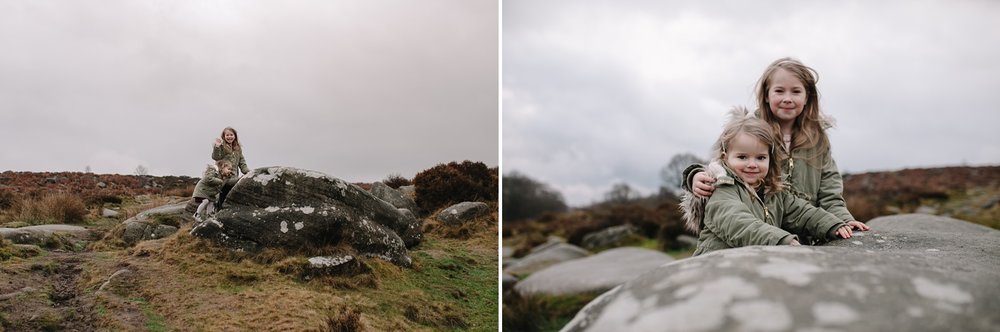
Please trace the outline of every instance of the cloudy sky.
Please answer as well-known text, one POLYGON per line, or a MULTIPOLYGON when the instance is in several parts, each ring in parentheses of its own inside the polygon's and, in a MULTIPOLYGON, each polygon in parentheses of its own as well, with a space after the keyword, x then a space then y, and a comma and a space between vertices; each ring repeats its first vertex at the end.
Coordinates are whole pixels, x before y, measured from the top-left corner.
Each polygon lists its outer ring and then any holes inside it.
POLYGON ((834 156, 843 172, 857 172, 952 165, 1000 165, 1000 24, 1000 1, 710 1, 547 1, 507 0, 503 2, 502 43, 502 156, 505 175, 514 170, 559 189, 571 205, 582 205, 601 200, 614 183, 624 182, 648 195, 660 185, 659 170, 677 153, 691 152, 704 157, 721 130, 725 112, 733 105, 753 106, 753 85, 770 61, 783 57, 794 56, 818 71, 822 110, 836 119, 837 125, 830 133, 834 156))
POLYGON ((211 144, 225 126, 237 128, 250 168, 281 165, 321 171, 350 181, 375 181, 395 173, 411 178, 419 171, 450 161, 475 160, 494 166, 499 164, 498 93, 498 5, 496 1, 439 0, 267 1, 231 0, 152 1, 114 0, 94 2, 65 0, 0 1, 0 171, 83 171, 88 165, 96 173, 132 174, 140 164, 156 175, 199 175, 210 160, 211 144))

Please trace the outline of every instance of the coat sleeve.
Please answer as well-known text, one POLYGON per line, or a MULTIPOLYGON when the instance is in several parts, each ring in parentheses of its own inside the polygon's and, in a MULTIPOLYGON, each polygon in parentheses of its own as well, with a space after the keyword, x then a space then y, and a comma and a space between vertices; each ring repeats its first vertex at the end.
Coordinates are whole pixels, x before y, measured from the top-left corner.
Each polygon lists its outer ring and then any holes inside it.
POLYGON ((843 180, 830 151, 828 149, 824 155, 826 161, 821 173, 820 186, 816 198, 820 207, 834 215, 842 221, 851 221, 855 220, 847 208, 846 202, 843 196, 843 180))
POLYGON ((220 144, 219 146, 213 145, 212 159, 216 161, 222 160, 225 156, 224 150, 222 146, 220 144))
POLYGON ((215 187, 220 186, 225 182, 217 172, 210 172, 206 171, 203 176, 202 181, 209 185, 215 187))
POLYGON ((239 159, 238 166, 240 170, 243 174, 245 174, 249 173, 249 169, 242 152, 242 150, 239 154, 239 159))
POLYGON ((787 243, 796 236, 782 229, 766 223, 753 215, 750 208, 740 199, 737 185, 724 185, 717 188, 707 203, 704 226, 731 247, 738 247, 756 245, 775 245, 787 243))
POLYGON ((846 224, 836 216, 823 209, 815 207, 807 201, 786 192, 778 192, 780 203, 783 205, 784 214, 783 216, 782 228, 801 234, 809 234, 818 239, 831 239, 831 232, 846 224))
POLYGON ((682 173, 682 187, 685 191, 692 192, 693 184, 693 177, 699 172, 705 171, 705 166, 700 164, 692 164, 687 167, 682 173))

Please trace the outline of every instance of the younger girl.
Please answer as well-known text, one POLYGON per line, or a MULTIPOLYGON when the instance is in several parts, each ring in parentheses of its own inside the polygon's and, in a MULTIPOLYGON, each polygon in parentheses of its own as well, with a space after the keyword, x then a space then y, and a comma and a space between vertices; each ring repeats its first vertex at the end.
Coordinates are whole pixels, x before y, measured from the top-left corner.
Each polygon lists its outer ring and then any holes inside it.
POLYGON ((234 177, 231 161, 225 160, 218 160, 215 166, 209 165, 194 189, 193 198, 196 202, 200 204, 194 215, 195 220, 201 221, 206 217, 214 214, 217 204, 211 204, 216 202, 221 189, 226 181, 234 177))
MULTIPOLYGON (((237 133, 235 129, 231 127, 226 127, 222 132, 219 138, 216 139, 213 148, 212 159, 217 161, 226 160, 230 162, 233 167, 238 167, 239 171, 244 175, 249 173, 249 169, 244 158, 242 151, 242 147, 239 142, 237 133)), ((229 191, 236 183, 240 176, 234 176, 226 181, 221 190, 218 204, 220 209, 229 191)))
POLYGON ((731 118, 713 147, 713 161, 708 168, 716 178, 714 194, 709 199, 694 197, 686 192, 683 207, 686 216, 699 216, 694 218, 688 218, 688 227, 700 235, 694 256, 721 249, 754 245, 799 244, 799 238, 791 232, 808 234, 818 238, 851 237, 851 227, 833 215, 782 189, 781 170, 776 164, 781 152, 775 150, 776 142, 769 125, 743 109, 737 109, 731 112, 731 118), (698 210, 704 208, 703 216, 698 210))
MULTIPOLYGON (((868 226, 855 220, 847 208, 843 195, 843 182, 831 153, 829 140, 825 131, 832 124, 819 110, 819 96, 816 86, 818 76, 813 69, 792 58, 781 58, 769 65, 758 81, 756 96, 758 105, 756 116, 766 121, 770 128, 775 141, 779 142, 783 158, 777 162, 785 176, 783 180, 791 193, 833 214, 856 229, 869 230, 868 226)), ((711 184, 716 180, 703 172, 700 166, 693 165, 684 172, 685 188, 701 196, 712 196, 714 188, 711 184)))

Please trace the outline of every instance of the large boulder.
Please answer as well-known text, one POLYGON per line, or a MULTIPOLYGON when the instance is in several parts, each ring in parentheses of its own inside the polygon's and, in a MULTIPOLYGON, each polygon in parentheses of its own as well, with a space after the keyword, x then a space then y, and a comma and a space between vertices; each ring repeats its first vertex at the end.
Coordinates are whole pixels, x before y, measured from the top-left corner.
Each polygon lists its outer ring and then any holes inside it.
POLYGON ((586 250, 571 244, 561 243, 551 245, 547 245, 545 249, 530 254, 520 259, 506 267, 504 271, 515 276, 524 276, 543 269, 549 266, 566 261, 587 257, 590 253, 586 250))
POLYGON ((996 280, 1000 279, 1000 231, 953 219, 926 215, 901 215, 874 219, 868 223, 873 229, 851 239, 837 240, 823 247, 757 246, 722 250, 661 266, 605 293, 582 309, 562 331, 793 331, 888 331, 1000 331, 1000 288, 996 287, 996 280))
POLYGON ((389 186, 381 182, 374 182, 371 187, 371 191, 374 196, 391 204, 397 208, 406 209, 412 212, 417 210, 417 206, 414 200, 400 191, 389 186))
POLYGON ((93 235, 91 231, 81 226, 57 224, 48 224, 46 225, 39 225, 14 228, 0 228, 0 238, 6 239, 17 244, 36 244, 40 245, 49 242, 51 238, 57 234, 70 237, 79 240, 91 239, 93 235))
POLYGON ((403 266, 412 264, 406 249, 420 243, 423 237, 419 220, 357 186, 337 178, 318 172, 287 167, 267 167, 256 169, 241 178, 228 194, 225 208, 217 212, 215 216, 195 225, 191 234, 209 238, 238 249, 254 251, 263 247, 316 248, 328 245, 347 244, 362 255, 382 258, 403 266))
POLYGON ((127 244, 131 245, 141 241, 150 240, 161 239, 176 233, 182 223, 191 222, 193 218, 185 209, 187 201, 180 201, 153 208, 139 213, 135 216, 122 222, 125 226, 125 230, 122 234, 122 240, 127 244))
POLYGON ((440 211, 434 218, 450 226, 460 226, 467 222, 490 213, 489 207, 486 203, 478 202, 462 202, 448 207, 440 211))
POLYGON ((641 240, 641 236, 638 235, 638 229, 634 226, 630 224, 625 224, 614 226, 586 234, 581 241, 581 246, 587 249, 591 250, 599 248, 618 247, 628 242, 641 240))
POLYGON ((624 283, 641 274, 673 261, 673 258, 661 252, 644 248, 630 247, 621 247, 604 251, 592 256, 564 262, 547 267, 532 274, 527 278, 517 284, 514 289, 523 295, 533 294, 560 295, 595 293, 603 292, 624 283))

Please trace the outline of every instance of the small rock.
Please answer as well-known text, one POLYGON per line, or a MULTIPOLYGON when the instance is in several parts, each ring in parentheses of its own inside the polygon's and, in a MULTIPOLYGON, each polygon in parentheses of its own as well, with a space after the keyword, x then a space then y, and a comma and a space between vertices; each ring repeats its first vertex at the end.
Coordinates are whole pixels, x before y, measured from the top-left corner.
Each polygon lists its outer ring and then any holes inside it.
POLYGON ((625 225, 614 226, 598 231, 586 234, 582 239, 581 243, 582 247, 589 249, 613 247, 621 246, 624 243, 637 239, 637 235, 638 229, 634 226, 630 224, 623 224, 625 225))
POLYGON ((102 211, 102 216, 106 218, 110 218, 117 217, 119 214, 119 212, 107 208, 103 208, 102 211))
POLYGON ((106 188, 107 186, 108 185, 104 182, 100 182, 96 183, 96 186, 100 188, 106 188))
POLYGON ((478 202, 465 202, 453 205, 439 212, 435 218, 450 226, 459 226, 470 220, 489 214, 489 207, 486 203, 478 202))

